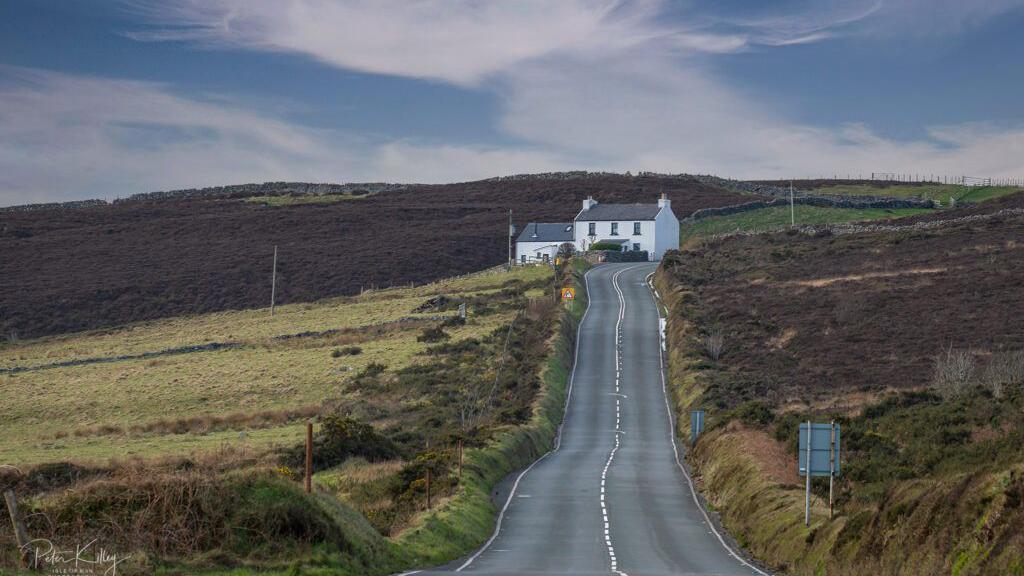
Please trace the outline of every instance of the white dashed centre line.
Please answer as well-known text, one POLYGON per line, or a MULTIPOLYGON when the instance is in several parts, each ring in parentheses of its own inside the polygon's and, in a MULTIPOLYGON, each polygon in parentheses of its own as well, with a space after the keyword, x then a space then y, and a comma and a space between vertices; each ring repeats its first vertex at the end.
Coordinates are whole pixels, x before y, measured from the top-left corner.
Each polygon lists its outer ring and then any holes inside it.
POLYGON ((616 396, 615 415, 614 444, 601 474, 600 503, 604 527, 605 544, 609 557, 611 572, 624 576, 628 576, 618 569, 618 561, 610 533, 610 525, 608 509, 606 499, 606 483, 609 470, 620 446, 621 424, 621 398, 626 396, 620 393, 622 361, 621 357, 623 337, 621 327, 626 312, 626 301, 618 282, 619 276, 626 270, 620 270, 613 275, 612 283, 618 298, 620 307, 615 329, 615 369, 614 392, 616 396))

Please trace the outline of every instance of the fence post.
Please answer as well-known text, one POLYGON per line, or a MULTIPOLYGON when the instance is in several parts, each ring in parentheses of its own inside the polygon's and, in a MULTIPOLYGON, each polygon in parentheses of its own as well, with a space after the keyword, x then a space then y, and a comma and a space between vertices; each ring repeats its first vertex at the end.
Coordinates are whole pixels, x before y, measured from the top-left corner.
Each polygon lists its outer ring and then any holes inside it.
POLYGON ((4 497, 12 525, 17 546, 18 546, 20 558, 23 565, 26 569, 33 570, 35 566, 35 562, 34 555, 29 548, 29 540, 26 529, 20 519, 17 504, 16 496, 13 490, 8 490, 4 492, 4 497))
POLYGON ((313 462, 312 450, 313 424, 311 421, 307 422, 306 433, 305 483, 305 491, 310 494, 312 490, 312 481, 311 481, 313 462))

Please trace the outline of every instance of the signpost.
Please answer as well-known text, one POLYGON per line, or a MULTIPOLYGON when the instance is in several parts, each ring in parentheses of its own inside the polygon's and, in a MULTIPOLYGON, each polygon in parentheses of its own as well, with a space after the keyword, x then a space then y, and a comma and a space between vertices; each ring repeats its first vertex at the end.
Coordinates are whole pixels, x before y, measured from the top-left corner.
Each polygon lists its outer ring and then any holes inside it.
POLYGON ((808 421, 799 425, 798 473, 806 478, 805 509, 805 525, 810 526, 810 492, 812 476, 829 476, 829 513, 831 519, 833 510, 834 479, 840 472, 840 426, 833 421, 827 424, 821 423, 812 423, 808 421))
POLYGON ((703 430, 705 419, 705 412, 701 410, 691 411, 691 446, 695 444, 703 430))

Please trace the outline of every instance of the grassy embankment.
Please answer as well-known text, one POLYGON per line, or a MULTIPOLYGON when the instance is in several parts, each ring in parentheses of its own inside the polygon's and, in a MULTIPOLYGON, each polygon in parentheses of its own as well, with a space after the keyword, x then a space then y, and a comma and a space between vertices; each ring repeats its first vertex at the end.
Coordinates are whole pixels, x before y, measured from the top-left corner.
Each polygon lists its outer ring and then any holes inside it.
POLYGON ((1018 192, 1021 188, 1009 186, 965 186, 950 184, 925 183, 910 185, 894 184, 885 186, 873 186, 869 184, 843 184, 832 186, 826 186, 815 189, 813 193, 833 195, 864 195, 903 198, 913 197, 934 200, 948 207, 952 197, 958 204, 967 203, 976 203, 997 198, 1018 192))
MULTIPOLYGON (((59 438, 66 457, 94 444, 95 455, 123 457, 126 445, 140 455, 165 457, 121 463, 30 467, 29 478, 15 481, 40 493, 28 501, 27 510, 62 516, 76 527, 59 526, 52 536, 98 535, 137 552, 136 570, 148 571, 185 562, 189 571, 235 564, 283 570, 283 562, 314 574, 319 568, 347 573, 384 573, 406 566, 444 562, 467 552, 488 536, 495 509, 488 499, 491 487, 507 474, 548 450, 560 417, 574 328, 585 304, 579 301, 557 322, 558 332, 540 328, 547 320, 544 294, 550 294, 551 272, 530 267, 509 275, 480 276, 411 290, 392 290, 319 304, 285 307, 271 319, 258 312, 237 312, 135 325, 118 334, 97 333, 22 343, 4 350, 7 367, 179 346, 203 334, 210 340, 243 341, 241 348, 167 357, 170 361, 190 356, 207 365, 170 384, 162 405, 138 407, 139 398, 124 400, 127 420, 112 422, 117 410, 98 410, 103 420, 89 420, 97 395, 105 391, 146 397, 144 368, 162 368, 144 361, 131 379, 108 391, 102 376, 77 380, 92 388, 63 402, 61 415, 78 423, 81 433, 59 438), (352 392, 329 408, 373 421, 398 447, 388 460, 368 463, 355 456, 316 476, 323 493, 312 499, 301 494, 273 444, 292 445, 302 427, 280 424, 281 413, 306 405, 306 396, 282 394, 279 381, 300 378, 306 395, 322 399, 347 388, 352 392), (453 478, 450 431, 435 419, 452 413, 451 389, 430 378, 449 377, 465 358, 478 356, 491 365, 503 335, 510 340, 512 356, 532 358, 527 362, 509 359, 508 375, 470 366, 500 389, 495 401, 520 410, 514 414, 496 410, 489 400, 466 438, 466 459, 462 481, 453 478), (400 320, 440 293, 449 295, 448 308, 463 300, 470 305, 470 323, 447 327, 439 345, 421 341, 428 331, 415 321, 399 321, 396 330, 365 329, 367 321, 400 320), (220 416, 212 411, 239 407, 238 399, 209 407, 211 378, 198 378, 218 366, 231 375, 220 385, 226 392, 242 380, 243 393, 269 403, 270 417, 220 416), (269 336, 319 330, 345 328, 332 334, 285 340, 277 361, 250 366, 266 349, 247 355, 246 347, 274 348, 269 336), (156 495, 175 493, 182 512, 116 506, 126 492, 151 503, 156 495), (419 510, 422 480, 408 476, 422 472, 423 465, 435 470, 435 509, 419 510), (376 503, 352 497, 352 491, 383 480, 387 513, 374 516, 376 503), (146 539, 168 531, 149 521, 205 535, 206 539, 169 539, 166 546, 146 539), (45 490, 47 481, 66 488, 64 475, 95 476, 60 494, 45 490), (182 408, 176 423, 190 429, 181 435, 166 417, 168 405, 182 408), (423 452, 410 448, 425 437, 448 446, 423 452), (240 426, 249 437, 228 443, 207 429, 226 425, 224 440, 236 437, 240 426), (360 364, 342 371, 348 378, 332 378, 335 363, 360 364), (529 302, 515 331, 503 328, 529 302), (216 501, 237 501, 225 514, 222 508, 216 501), (218 445, 219 452, 206 457, 202 449, 218 445), (520 333, 541 335, 540 345, 520 333), (255 525, 261 537, 244 534, 255 525), (178 442, 166 442, 165 436, 181 436, 178 442), (187 449, 193 456, 169 456, 187 449), (537 370, 537 377, 515 371, 537 370), (269 386, 262 394, 251 386, 269 386), (147 425, 159 414, 158 426, 147 425), (267 428, 247 429, 255 423, 267 428)), ((23 455, 17 464, 51 458, 46 439, 32 451, 12 442, 8 455, 23 455)), ((102 364, 7 374, 7 381, 28 377, 38 387, 41 373, 113 366, 102 364)), ((14 405, 10 409, 31 415, 31 406, 14 405)), ((451 384, 472 388, 472 381, 451 384)))
MULTIPOLYGON (((789 206, 776 206, 736 214, 704 218, 691 224, 683 223, 680 227, 680 246, 691 245, 696 239, 737 232, 766 232, 785 229, 791 225, 791 215, 789 206)), ((926 209, 856 209, 830 208, 799 205, 793 207, 797 226, 846 223, 895 218, 932 212, 926 209)))
MULTIPOLYGON (((1024 574, 1024 390, 1024 358, 1020 322, 1004 306, 1023 297, 1014 278, 1021 264, 1015 235, 1021 219, 1012 217, 938 230, 831 238, 812 238, 781 235, 735 239, 705 245, 702 251, 684 253, 661 269, 656 280, 669 308, 670 369, 673 398, 679 415, 698 407, 708 410, 708 431, 688 457, 710 502, 739 541, 757 557, 783 571, 796 574, 1024 574), (836 518, 828 519, 826 481, 815 480, 811 528, 804 527, 802 479, 796 475, 796 424, 809 418, 819 421, 837 420, 843 427, 845 472, 837 485, 836 518), (953 386, 938 386, 943 349, 967 358, 953 386), (715 333, 723 336, 725 351, 713 358, 706 339, 715 333)), ((688 418, 679 418, 682 435, 688 435, 688 418)))
MULTIPOLYGON (((1005 186, 966 186, 939 184, 904 185, 898 184, 873 186, 868 184, 841 184, 816 188, 810 191, 816 194, 854 196, 873 196, 903 198, 919 198, 937 201, 948 208, 952 197, 959 205, 983 202, 1003 197, 1018 192, 1020 188, 1005 186)), ((681 224, 680 241, 682 246, 693 245, 696 239, 738 232, 769 232, 788 228, 791 223, 790 206, 777 206, 731 215, 709 217, 690 224, 681 224)), ((860 209, 832 208, 797 205, 794 211, 797 226, 838 224, 898 218, 932 212, 927 209, 860 209)))

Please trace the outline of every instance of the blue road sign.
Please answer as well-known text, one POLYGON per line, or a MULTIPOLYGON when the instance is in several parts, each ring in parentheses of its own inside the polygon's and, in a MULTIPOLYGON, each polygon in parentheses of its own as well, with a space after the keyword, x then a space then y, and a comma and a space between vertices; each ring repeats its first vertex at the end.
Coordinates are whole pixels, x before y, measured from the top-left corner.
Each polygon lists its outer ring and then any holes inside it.
POLYGON ((704 427, 705 413, 701 410, 691 411, 691 445, 694 445, 702 432, 704 427))
MULTIPOLYGON (((832 471, 837 477, 840 473, 840 428, 839 424, 834 424, 834 451, 833 447, 833 428, 831 424, 823 423, 812 423, 811 430, 810 468, 812 476, 829 476, 832 471)), ((799 476, 805 476, 808 460, 808 440, 807 423, 801 423, 799 429, 799 445, 798 468, 799 476)))

